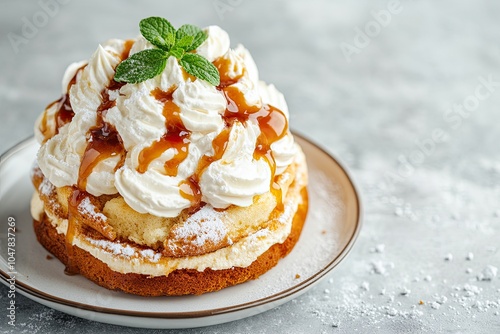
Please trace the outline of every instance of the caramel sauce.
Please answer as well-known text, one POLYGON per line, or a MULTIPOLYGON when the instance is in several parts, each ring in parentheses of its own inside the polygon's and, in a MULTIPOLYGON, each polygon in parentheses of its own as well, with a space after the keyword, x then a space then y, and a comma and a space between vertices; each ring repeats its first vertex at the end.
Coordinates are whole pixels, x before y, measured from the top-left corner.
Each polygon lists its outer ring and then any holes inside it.
POLYGON ((197 167, 195 174, 193 175, 196 182, 199 182, 200 177, 209 165, 214 162, 221 159, 224 153, 228 143, 231 128, 227 127, 221 131, 221 133, 212 141, 212 145, 214 152, 213 156, 204 155, 200 160, 197 167))
POLYGON ((48 122, 47 117, 47 111, 51 108, 56 104, 59 103, 59 100, 56 100, 48 105, 45 110, 43 114, 43 115, 39 128, 40 131, 44 137, 44 142, 50 139, 51 135, 52 135, 47 123, 48 122))
POLYGON ((193 212, 199 210, 197 209, 201 207, 202 203, 201 201, 202 195, 199 185, 199 180, 194 175, 189 178, 183 181, 179 184, 181 196, 191 202, 191 206, 189 210, 193 212))
POLYGON ((186 180, 184 180, 179 184, 181 196, 191 202, 191 206, 189 211, 194 212, 200 208, 202 204, 201 200, 202 196, 199 184, 201 176, 208 166, 213 162, 221 159, 228 144, 230 132, 230 128, 226 127, 221 132, 212 142, 214 153, 212 156, 205 155, 201 157, 196 170, 194 174, 186 180))
POLYGON ((74 113, 70 103, 69 93, 70 89, 76 82, 78 73, 85 68, 85 65, 78 69, 73 77, 68 84, 67 89, 67 93, 65 94, 59 99, 49 104, 46 108, 44 112, 42 120, 39 128, 44 137, 44 142, 50 139, 54 135, 58 133, 60 128, 71 121, 74 116, 74 113), (53 135, 47 125, 47 112, 54 104, 58 105, 55 115, 56 129, 53 135))
MULTIPOLYGON (((68 84, 67 89, 67 93, 57 100, 48 105, 45 110, 47 110, 51 107, 56 103, 60 104, 55 115, 56 125, 56 135, 58 132, 59 128, 70 122, 74 116, 74 112, 71 105, 69 93, 72 86, 76 83, 77 77, 80 71, 84 69, 88 65, 84 65, 78 69, 73 77, 68 84)), ((132 47, 135 41, 130 39, 125 41, 123 50, 119 58, 123 60, 128 58, 132 47)), ((44 136, 44 140, 46 141, 50 139, 50 135, 49 131, 47 127, 47 116, 45 111, 40 127, 40 130, 44 136)), ((109 90, 114 90, 118 88, 116 88, 108 87, 109 90)), ((120 84, 114 81, 113 79, 111 83, 120 84)))
POLYGON ((74 116, 74 112, 71 105, 69 96, 69 92, 62 97, 59 101, 60 106, 55 116, 56 120, 56 124, 57 134, 59 129, 60 128, 71 121, 74 116))
POLYGON ((121 160, 114 169, 118 169, 123 163, 126 153, 121 137, 112 125, 104 121, 104 117, 108 109, 115 107, 116 101, 109 100, 109 91, 119 89, 125 83, 118 83, 113 80, 101 93, 102 101, 97 110, 97 118, 96 125, 89 129, 88 137, 89 135, 88 143, 80 164, 78 181, 77 185, 79 189, 84 190, 86 189, 87 180, 95 167, 102 161, 108 158, 119 155, 121 156, 121 160))
POLYGON ((55 115, 56 121, 56 133, 58 133, 59 128, 70 122, 74 116, 74 112, 71 105, 69 93, 71 88, 76 82, 78 74, 87 66, 85 65, 78 69, 75 74, 68 84, 66 94, 58 100, 59 106, 58 110, 55 115))
POLYGON ((224 88, 233 84, 237 82, 244 76, 246 69, 241 74, 234 78, 229 77, 229 71, 233 65, 233 71, 236 64, 232 64, 230 59, 224 58, 225 57, 220 57, 213 62, 214 66, 218 69, 220 76, 220 83, 218 87, 219 89, 224 88))
POLYGON ((164 105, 163 110, 163 114, 166 120, 166 125, 167 132, 157 141, 150 146, 142 150, 139 155, 139 159, 138 172, 143 173, 147 170, 151 162, 161 156, 167 150, 171 148, 175 149, 175 154, 173 158, 165 162, 164 167, 166 175, 171 176, 176 176, 178 172, 178 167, 181 162, 185 160, 188 154, 188 148, 190 141, 190 133, 185 127, 180 116, 180 109, 173 101, 172 95, 177 87, 175 85, 167 91, 163 91, 158 88, 154 89, 151 93, 153 97, 164 105))
POLYGON ((258 125, 261 132, 257 140, 256 147, 253 156, 255 160, 264 159, 271 169, 271 183, 270 188, 272 193, 277 199, 279 207, 282 207, 282 191, 278 184, 273 180, 276 172, 276 164, 272 153, 271 146, 273 143, 283 138, 288 133, 288 122, 286 117, 282 111, 270 105, 266 104, 259 108, 258 106, 249 106, 246 102, 243 93, 235 87, 227 87, 222 89, 228 102, 224 117, 226 124, 230 127, 236 120, 243 124, 248 120, 258 125))
POLYGON ((234 87, 228 87, 223 89, 225 95, 228 102, 226 110, 223 117, 227 125, 230 126, 237 120, 243 124, 249 120, 259 125, 261 132, 258 138, 256 147, 253 158, 258 159, 262 158, 266 159, 269 164, 274 176, 275 166, 274 159, 270 148, 271 144, 281 139, 287 134, 288 128, 288 122, 283 112, 277 108, 270 105, 266 104, 261 107, 253 106, 249 106, 246 102, 243 93, 234 87))
MULTIPOLYGON (((278 210, 283 210, 282 195, 282 189, 274 180, 276 169, 276 165, 275 160, 272 154, 271 145, 285 136, 288 131, 288 123, 286 117, 281 110, 266 104, 261 107, 248 105, 244 97, 243 93, 234 87, 219 87, 225 95, 227 102, 227 106, 223 116, 226 126, 216 138, 212 141, 212 145, 214 152, 213 156, 204 155, 200 160, 194 174, 186 180, 182 181, 179 186, 181 196, 189 200, 192 204, 189 211, 194 211, 201 207, 201 193, 199 185, 201 176, 210 164, 221 159, 227 147, 232 126, 237 121, 243 124, 247 121, 251 121, 259 126, 261 133, 257 139, 256 147, 253 155, 254 159, 264 159, 270 167, 272 173, 270 189, 277 200, 277 206, 278 210)), ((221 82, 225 83, 221 73, 221 82)))
POLYGON ((123 60, 127 59, 129 57, 130 51, 135 42, 133 39, 128 39, 130 40, 126 40, 124 44, 124 48, 120 56, 120 59, 123 60))
POLYGON ((189 132, 183 131, 184 132, 167 133, 149 147, 142 150, 139 155, 139 165, 137 169, 138 172, 142 173, 146 172, 150 163, 162 155, 167 150, 171 148, 175 148, 176 152, 173 158, 165 162, 164 166, 166 175, 171 176, 177 176, 178 166, 187 156, 188 152, 187 147, 189 143, 189 132))
POLYGON ((194 82, 196 79, 196 77, 186 72, 184 68, 181 67, 183 77, 184 81, 188 81, 188 79, 192 82, 194 82))
POLYGON ((67 260, 66 267, 64 272, 68 275, 74 275, 78 274, 78 268, 74 265, 72 260, 73 258, 73 241, 77 232, 79 228, 78 211, 78 207, 87 194, 74 187, 68 201, 68 225, 66 233, 65 245, 66 245, 67 260))

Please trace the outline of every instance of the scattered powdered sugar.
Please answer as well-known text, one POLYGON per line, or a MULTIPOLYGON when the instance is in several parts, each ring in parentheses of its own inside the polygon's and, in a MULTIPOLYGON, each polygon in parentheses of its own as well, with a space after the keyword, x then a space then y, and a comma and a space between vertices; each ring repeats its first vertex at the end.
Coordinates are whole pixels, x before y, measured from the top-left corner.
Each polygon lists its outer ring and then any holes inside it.
MULTIPOLYGON (((482 291, 482 289, 477 286, 468 284, 465 284, 462 290, 465 291, 467 297, 470 297, 475 295, 479 295, 482 291)), ((460 289, 459 285, 456 289, 456 290, 460 290, 460 289)))
POLYGON ((270 232, 268 228, 263 228, 265 229, 261 229, 252 234, 249 235, 248 238, 253 241, 258 239, 258 238, 267 236, 271 233, 270 232))
POLYGON ((46 178, 43 178, 43 180, 40 184, 38 189, 40 194, 41 195, 46 197, 46 200, 48 200, 51 206, 56 207, 56 208, 61 206, 60 205, 58 201, 52 195, 56 190, 55 186, 46 178))
POLYGON ((208 242, 219 243, 227 236, 227 229, 223 221, 223 218, 225 214, 223 211, 219 212, 215 210, 212 206, 207 204, 194 214, 190 216, 187 220, 173 230, 174 236, 179 239, 187 240, 192 244, 199 247, 204 245, 208 242))
POLYGON ((84 215, 88 215, 95 219, 96 219, 100 220, 104 222, 107 221, 107 217, 103 214, 99 212, 96 211, 96 208, 92 203, 88 197, 86 197, 79 203, 78 208, 79 212, 84 215))
POLYGON ((284 209, 282 213, 278 218, 278 220, 281 224, 285 224, 291 220, 294 215, 296 211, 297 206, 292 204, 288 202, 286 202, 284 206, 284 209))
POLYGON ((55 191, 55 186, 46 178, 44 178, 42 182, 40 184, 38 189, 42 195, 49 196, 55 191))
POLYGON ((32 180, 35 175, 37 178, 41 178, 44 176, 43 173, 39 167, 38 162, 36 159, 33 162, 32 166, 30 170, 30 177, 32 180))
POLYGON ((146 250, 141 250, 139 253, 144 257, 151 261, 152 262, 158 262, 161 257, 161 254, 156 252, 151 249, 144 249, 146 250))
POLYGON ((100 239, 102 240, 94 240, 96 239, 87 238, 87 239, 92 245, 100 247, 108 251, 109 251, 115 255, 133 256, 136 252, 131 246, 127 244, 123 244, 119 242, 114 242, 106 240, 100 239))
POLYGON ((375 260, 370 263, 370 272, 375 274, 382 275, 387 275, 389 269, 393 269, 395 265, 394 264, 393 262, 386 262, 379 260, 375 260))
POLYGON ((431 305, 432 308, 435 309, 439 309, 441 306, 442 305, 436 302, 432 302, 431 305))
POLYGON ((477 279, 480 281, 491 281, 497 276, 498 268, 494 266, 490 265, 488 265, 483 269, 481 273, 478 274, 477 279))
POLYGON ((369 291, 370 290, 369 283, 365 281, 361 284, 360 288, 365 291, 369 291))
POLYGON ((411 292, 411 290, 406 287, 403 287, 400 292, 400 295, 405 296, 409 295, 411 292))
POLYGON ((114 242, 102 239, 98 240, 90 238, 87 238, 87 241, 93 245, 101 248, 115 255, 120 255, 128 257, 135 257, 140 256, 152 262, 158 262, 161 257, 161 253, 156 252, 151 249, 140 250, 128 244, 119 242, 114 242))
MULTIPOLYGON (((377 186, 363 185, 366 207, 363 231, 348 263, 336 269, 333 277, 304 302, 307 311, 328 326, 338 325, 338 333, 365 332, 435 332, 437 328, 450 330, 443 324, 454 323, 456 331, 471 332, 477 326, 476 331, 492 332, 492 319, 500 310, 500 284, 497 265, 499 249, 497 239, 500 223, 499 218, 493 218, 492 211, 500 194, 500 185, 495 192, 484 193, 486 188, 470 184, 465 187, 441 176, 422 174, 421 179, 406 185, 413 187, 401 193, 388 194, 377 186), (330 290, 327 298, 317 291, 330 290), (476 319, 469 322, 464 319, 476 319)), ((325 327, 325 333, 331 332, 325 327)), ((377 177, 370 176, 371 181, 377 177)))
POLYGON ((135 253, 135 249, 130 246, 131 245, 126 245, 126 246, 122 248, 121 252, 122 254, 130 257, 134 255, 135 253))
POLYGON ((370 248, 370 252, 373 253, 383 253, 385 250, 385 244, 379 244, 374 247, 370 248))

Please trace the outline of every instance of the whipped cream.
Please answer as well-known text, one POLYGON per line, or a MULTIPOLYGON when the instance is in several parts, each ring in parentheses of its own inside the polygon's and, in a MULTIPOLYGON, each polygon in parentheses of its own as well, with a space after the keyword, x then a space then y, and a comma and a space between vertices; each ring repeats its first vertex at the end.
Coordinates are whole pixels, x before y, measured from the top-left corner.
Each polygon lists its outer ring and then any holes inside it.
MULTIPOLYGON (((281 174, 293 161, 298 150, 290 131, 270 145, 272 162, 254 154, 264 131, 255 119, 239 119, 228 122, 225 115, 229 102, 223 87, 215 87, 202 80, 187 75, 173 56, 169 58, 165 69, 159 76, 137 84, 126 84, 113 88, 112 83, 116 66, 121 62, 127 43, 130 47, 129 55, 154 47, 141 36, 130 42, 114 39, 100 45, 89 60, 72 64, 67 69, 62 82, 63 99, 49 106, 36 122, 35 136, 42 145, 38 154, 38 163, 45 176, 55 187, 84 185, 86 191, 94 196, 120 194, 129 206, 141 213, 147 213, 161 217, 175 217, 183 210, 193 205, 193 198, 186 195, 185 182, 196 174, 201 200, 217 208, 225 208, 231 205, 249 206, 255 196, 269 191, 273 176, 281 174), (82 184, 82 165, 89 150, 89 143, 94 140, 90 133, 99 121, 98 110, 103 108, 105 94, 110 107, 101 112, 102 121, 117 132, 124 148, 123 152, 114 152, 96 163, 82 184), (168 128, 172 120, 164 115, 165 103, 151 93, 157 90, 171 93, 171 101, 178 109, 178 115, 186 132, 183 145, 169 147, 155 156, 143 167, 145 153, 170 134, 168 128), (229 136, 222 155, 200 170, 200 160, 215 156, 214 141, 229 127, 229 136), (71 120, 61 123, 60 110, 65 98, 69 103, 72 111, 71 120), (175 173, 166 173, 165 164, 181 155, 175 173)), ((221 60, 228 64, 224 76, 235 80, 226 86, 239 90, 246 105, 257 108, 270 105, 280 110, 287 120, 289 116, 284 96, 274 87, 259 80, 257 67, 249 52, 241 44, 231 50, 228 34, 216 25, 205 28, 209 38, 195 50, 214 64, 221 60)))

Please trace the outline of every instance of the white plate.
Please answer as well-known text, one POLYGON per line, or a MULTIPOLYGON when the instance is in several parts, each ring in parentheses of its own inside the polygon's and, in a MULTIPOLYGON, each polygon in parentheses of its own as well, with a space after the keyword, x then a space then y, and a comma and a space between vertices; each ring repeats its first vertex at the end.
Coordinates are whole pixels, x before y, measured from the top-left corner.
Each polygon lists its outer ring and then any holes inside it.
POLYGON ((237 320, 263 312, 282 304, 300 295, 316 284, 344 258, 352 246, 360 229, 361 219, 361 204, 356 188, 346 170, 338 161, 316 145, 297 135, 296 140, 302 147, 307 157, 309 172, 309 212, 300 239, 290 254, 279 262, 277 266, 256 280, 200 296, 166 297, 141 297, 105 289, 80 276, 68 276, 64 274, 64 266, 56 259, 49 259, 49 254, 37 241, 33 231, 30 209, 30 200, 33 189, 30 179, 30 171, 38 146, 33 138, 23 141, 0 158, 0 227, 0 279, 7 286, 9 277, 7 236, 9 216, 16 219, 15 274, 17 291, 29 298, 57 310, 83 318, 118 325, 153 328, 184 328, 206 326, 237 320))

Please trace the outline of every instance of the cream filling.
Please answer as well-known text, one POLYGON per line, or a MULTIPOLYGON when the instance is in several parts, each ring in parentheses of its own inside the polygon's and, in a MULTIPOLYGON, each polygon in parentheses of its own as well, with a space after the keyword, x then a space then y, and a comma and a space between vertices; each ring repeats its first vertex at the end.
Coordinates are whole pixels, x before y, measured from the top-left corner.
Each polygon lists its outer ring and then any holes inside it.
MULTIPOLYGON (((179 258, 167 257, 151 249, 145 250, 126 243, 122 243, 105 240, 97 240, 78 233, 75 237, 72 244, 86 251, 99 260, 107 264, 110 269, 123 274, 134 273, 152 276, 168 276, 172 271, 180 269, 192 269, 203 271, 208 268, 215 270, 229 269, 235 267, 247 267, 274 244, 283 243, 290 234, 293 220, 299 206, 303 202, 299 192, 307 183, 307 170, 303 153, 299 152, 296 158, 298 165, 295 182, 289 192, 295 195, 287 196, 283 212, 276 218, 277 224, 270 224, 270 228, 262 229, 240 240, 232 245, 204 255, 179 258)), ((68 226, 68 219, 61 219, 45 210, 53 225, 60 234, 66 234, 68 226)), ((35 191, 31 204, 32 215, 35 219, 40 218, 44 211, 43 203, 35 191)))

